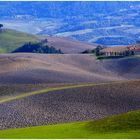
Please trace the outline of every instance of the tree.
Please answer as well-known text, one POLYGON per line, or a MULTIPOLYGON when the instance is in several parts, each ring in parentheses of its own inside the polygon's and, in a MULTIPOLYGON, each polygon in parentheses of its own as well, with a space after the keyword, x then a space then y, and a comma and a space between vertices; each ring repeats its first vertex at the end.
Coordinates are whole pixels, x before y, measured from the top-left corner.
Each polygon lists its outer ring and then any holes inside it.
POLYGON ((97 46, 95 49, 95 55, 98 56, 100 55, 100 46, 97 46))
POLYGON ((0 24, 0 30, 3 26, 3 24, 0 24))
POLYGON ((129 50, 125 52, 125 56, 129 56, 134 55, 134 51, 131 51, 129 50))
POLYGON ((134 51, 131 51, 131 55, 134 55, 135 54, 134 51))
POLYGON ((129 56, 130 55, 130 51, 125 51, 125 56, 129 56))

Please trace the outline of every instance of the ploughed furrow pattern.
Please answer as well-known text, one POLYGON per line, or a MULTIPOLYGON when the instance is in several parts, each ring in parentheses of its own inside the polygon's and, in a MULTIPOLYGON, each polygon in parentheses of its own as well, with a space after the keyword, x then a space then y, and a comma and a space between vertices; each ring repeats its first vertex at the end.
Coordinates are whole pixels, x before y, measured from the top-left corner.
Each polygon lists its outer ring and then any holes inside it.
POLYGON ((46 88, 50 87, 49 86, 48 84, 11 84, 7 85, 9 84, 3 84, 5 85, 0 85, 0 100, 7 97, 7 98, 22 94, 23 93, 30 92, 43 89, 46 88))
POLYGON ((104 117, 125 112, 132 110, 139 109, 140 107, 140 81, 132 81, 134 82, 117 83, 105 85, 100 85, 88 87, 75 88, 71 89, 67 89, 58 91, 54 91, 28 97, 14 101, 9 102, 0 104, 0 129, 5 129, 31 126, 51 124, 73 122, 87 120, 103 118, 104 117))
POLYGON ((71 84, 73 83, 69 84, 66 83, 62 84, 54 83, 52 84, 0 84, 0 103, 1 101, 1 100, 14 97, 16 96, 16 97, 21 95, 29 93, 30 95, 30 93, 35 91, 35 92, 46 89, 46 90, 50 88, 65 87, 75 85, 77 84, 71 84))

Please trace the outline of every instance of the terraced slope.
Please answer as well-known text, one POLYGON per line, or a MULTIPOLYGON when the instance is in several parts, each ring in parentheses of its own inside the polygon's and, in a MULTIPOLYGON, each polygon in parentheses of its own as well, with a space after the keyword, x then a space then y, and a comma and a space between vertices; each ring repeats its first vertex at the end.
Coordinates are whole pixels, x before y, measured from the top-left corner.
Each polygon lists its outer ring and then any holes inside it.
POLYGON ((136 138, 140 138, 140 110, 136 110, 138 111, 134 111, 123 114, 110 117, 95 121, 83 122, 66 124, 50 125, 46 126, 42 126, 26 128, 9 130, 4 131, 0 131, 0 138, 35 138, 33 139, 40 138, 66 138, 92 138, 128 138, 126 139, 130 138, 132 139, 136 138))
POLYGON ((139 95, 140 87, 140 81, 133 81, 131 82, 125 82, 109 84, 104 84, 86 87, 66 89, 61 90, 57 90, 40 94, 33 95, 25 98, 14 100, 16 101, 7 102, 0 104, 0 129, 16 128, 21 127, 25 127, 43 125, 49 124, 66 123, 71 122, 80 121, 103 118, 114 114, 118 114, 126 112, 140 108, 140 93, 139 95))

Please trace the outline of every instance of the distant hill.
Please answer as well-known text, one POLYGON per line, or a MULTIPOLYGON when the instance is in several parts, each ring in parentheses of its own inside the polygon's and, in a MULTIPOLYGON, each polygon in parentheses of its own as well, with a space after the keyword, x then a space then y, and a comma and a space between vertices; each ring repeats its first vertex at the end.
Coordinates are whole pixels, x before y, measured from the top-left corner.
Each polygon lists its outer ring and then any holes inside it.
POLYGON ((29 54, 21 53, 17 53, 15 54, 1 54, 0 57, 0 67, 1 65, 0 72, 0 83, 55 83, 68 83, 75 82, 73 83, 84 82, 101 82, 112 81, 130 79, 135 79, 140 78, 140 71, 139 73, 140 65, 140 57, 127 58, 108 60, 101 60, 103 61, 97 60, 94 56, 87 54, 52 54, 46 54, 48 55, 39 54, 27 53, 29 54))
POLYGON ((39 38, 36 36, 25 33, 20 32, 13 30, 7 29, 3 29, 0 33, 0 53, 5 53, 10 52, 21 46, 27 42, 35 42, 39 41, 39 38))
POLYGON ((58 2, 30 2, 32 1, 28 2, 5 2, 1 1, 0 4, 0 12, 1 17, 6 17, 4 16, 13 17, 26 15, 24 17, 28 16, 34 17, 32 16, 39 17, 44 17, 57 18, 61 18, 70 16, 81 15, 86 16, 86 18, 90 18, 87 16, 97 16, 95 15, 99 13, 102 14, 107 13, 117 12, 121 9, 127 9, 133 6, 138 6, 139 2, 121 2, 116 1, 112 2, 103 1, 101 2, 97 1, 91 2, 87 1, 82 1, 74 2, 70 1, 62 2, 64 1, 58 2))
POLYGON ((18 1, 14 2, 7 2, 3 1, 5 2, 0 2, 0 19, 1 23, 5 25, 7 28, 15 29, 17 30, 40 35, 47 35, 72 38, 77 40, 91 43, 95 43, 105 45, 125 45, 134 44, 139 39, 140 33, 140 21, 139 23, 140 15, 140 9, 139 11, 140 2, 138 1, 89 1, 81 1, 53 2, 22 2, 18 1))

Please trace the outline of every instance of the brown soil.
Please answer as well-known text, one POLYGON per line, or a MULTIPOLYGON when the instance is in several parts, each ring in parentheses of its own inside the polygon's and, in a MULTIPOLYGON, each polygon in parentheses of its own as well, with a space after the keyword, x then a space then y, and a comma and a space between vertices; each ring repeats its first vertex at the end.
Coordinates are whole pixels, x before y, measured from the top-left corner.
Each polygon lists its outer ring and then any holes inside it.
POLYGON ((4 54, 0 55, 0 83, 3 84, 17 84, 21 83, 26 84, 47 83, 70 83, 85 82, 83 83, 90 82, 102 82, 120 80, 130 78, 128 77, 136 78, 140 77, 140 74, 138 73, 140 61, 140 58, 130 60, 130 61, 126 59, 116 60, 96 60, 94 56, 90 55, 74 54, 51 55, 41 54, 26 54, 22 53, 24 54, 4 54))
POLYGON ((22 127, 41 125, 53 124, 60 123, 65 123, 77 121, 81 121, 93 119, 97 119, 112 115, 121 113, 140 108, 140 81, 119 83, 104 85, 100 85, 96 86, 79 88, 63 90, 59 91, 45 93, 24 98, 19 100, 6 103, 0 105, 0 129, 4 129, 22 127))

